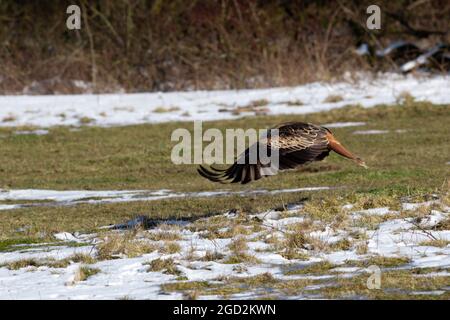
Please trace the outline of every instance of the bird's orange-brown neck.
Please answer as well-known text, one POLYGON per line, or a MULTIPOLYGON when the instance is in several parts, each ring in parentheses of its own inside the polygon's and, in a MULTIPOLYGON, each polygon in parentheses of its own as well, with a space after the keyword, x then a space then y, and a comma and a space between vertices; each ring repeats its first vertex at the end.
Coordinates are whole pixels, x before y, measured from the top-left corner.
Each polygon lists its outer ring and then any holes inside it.
POLYGON ((343 156, 354 161, 359 165, 364 167, 367 168, 367 167, 363 160, 356 156, 345 148, 331 133, 327 133, 326 137, 328 141, 330 149, 343 156))

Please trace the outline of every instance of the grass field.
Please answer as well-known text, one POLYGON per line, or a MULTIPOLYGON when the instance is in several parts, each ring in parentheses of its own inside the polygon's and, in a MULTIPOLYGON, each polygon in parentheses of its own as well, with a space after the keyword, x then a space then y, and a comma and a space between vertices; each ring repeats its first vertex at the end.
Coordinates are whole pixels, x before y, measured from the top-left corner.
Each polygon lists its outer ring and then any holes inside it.
MULTIPOLYGON (((0 205, 21 204, 21 208, 1 210, 0 239, 0 278, 13 282, 9 296, 23 292, 20 288, 33 278, 29 271, 37 272, 44 297, 81 298, 100 294, 105 297, 129 299, 135 297, 109 290, 109 279, 126 279, 116 285, 129 286, 137 298, 156 298, 170 296, 174 298, 290 298, 449 299, 448 257, 449 237, 450 109, 448 105, 436 105, 410 100, 394 106, 379 106, 367 109, 356 106, 303 116, 295 116, 296 120, 321 124, 335 122, 366 122, 363 126, 331 129, 342 143, 366 161, 370 169, 364 169, 334 154, 324 161, 244 186, 214 184, 199 176, 194 165, 175 166, 170 160, 172 130, 182 127, 192 129, 192 123, 174 123, 104 128, 84 126, 75 130, 65 127, 51 128, 47 135, 18 135, 13 132, 35 128, 1 128, 0 135, 3 151, 0 155, 1 187, 4 191, 22 189, 85 190, 170 190, 176 193, 227 190, 235 193, 229 195, 185 197, 147 201, 143 200, 112 203, 93 203, 59 202, 48 199, 0 199, 0 205), (185 225, 162 224, 155 229, 114 232, 99 227, 124 222, 140 215, 165 219, 196 218, 185 225), (382 269, 382 290, 368 290, 366 269, 373 264, 382 269), (278 193, 237 194, 246 190, 278 190, 306 187, 331 187, 327 190, 278 193), (59 232, 87 235, 82 241, 57 241, 54 235, 59 232), (355 131, 383 130, 377 134, 355 134, 355 131), (147 285, 158 288, 150 292, 147 285)), ((293 120, 292 116, 243 118, 239 120, 208 122, 203 127, 234 128, 266 128, 280 122, 293 120)), ((101 200, 105 198, 86 196, 85 200, 101 200)))
MULTIPOLYGON (((2 211, 2 223, 0 227, 0 239, 44 237, 58 231, 89 231, 106 224, 116 223, 140 214, 145 214, 154 217, 171 217, 192 216, 223 212, 229 209, 238 209, 244 212, 256 212, 305 199, 311 200, 326 197, 342 197, 349 200, 362 195, 395 199, 406 196, 425 196, 448 188, 450 144, 450 116, 449 107, 409 101, 398 106, 381 106, 369 109, 353 106, 333 111, 302 116, 296 116, 296 120, 317 123, 326 123, 338 121, 366 121, 366 126, 333 129, 334 133, 346 146, 364 159, 370 168, 365 170, 334 154, 322 162, 305 167, 295 172, 285 172, 275 177, 264 179, 247 186, 214 184, 197 175, 195 165, 174 165, 170 160, 170 152, 174 143, 170 142, 171 131, 180 127, 192 129, 192 123, 172 123, 108 128, 82 127, 78 132, 65 127, 51 128, 48 135, 14 135, 14 128, 0 128, 0 139, 3 151, 0 155, 1 188, 5 189, 110 190, 131 189, 187 191, 193 192, 220 189, 229 189, 235 191, 247 189, 278 189, 317 186, 336 187, 330 191, 292 193, 256 196, 234 196, 215 198, 197 198, 111 204, 84 204, 68 207, 50 206, 26 208, 2 211), (356 129, 367 130, 390 130, 387 134, 353 135, 356 129), (25 234, 14 232, 18 227, 30 226, 25 234)), ((232 128, 266 128, 280 122, 292 120, 292 116, 255 117, 232 121, 209 122, 203 127, 232 128)))

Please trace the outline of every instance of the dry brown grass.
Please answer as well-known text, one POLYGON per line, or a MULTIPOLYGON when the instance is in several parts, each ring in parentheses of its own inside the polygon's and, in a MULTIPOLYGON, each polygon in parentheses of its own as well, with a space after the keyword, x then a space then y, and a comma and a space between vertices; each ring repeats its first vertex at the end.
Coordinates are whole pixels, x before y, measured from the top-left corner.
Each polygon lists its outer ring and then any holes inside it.
POLYGON ((158 250, 159 247, 143 239, 136 239, 136 233, 130 231, 122 234, 118 233, 114 234, 114 233, 108 235, 104 237, 103 241, 97 247, 97 255, 99 259, 109 259, 123 255, 130 257, 135 257, 158 250))
POLYGON ((156 232, 149 232, 145 234, 145 238, 146 238, 153 241, 174 241, 181 240, 181 236, 177 233, 172 231, 158 231, 156 232))
POLYGON ((180 275, 181 273, 173 259, 169 258, 167 259, 163 259, 159 258, 147 263, 143 263, 149 265, 148 269, 146 270, 149 272, 161 272, 174 275, 180 275))
POLYGON ((342 96, 340 95, 335 94, 331 94, 327 96, 323 102, 326 103, 336 103, 344 100, 342 96))
POLYGON ((415 98, 412 96, 410 92, 406 91, 402 91, 396 98, 397 103, 405 106, 409 106, 413 104, 415 102, 415 98))
POLYGON ((337 266, 327 261, 320 261, 322 262, 313 263, 308 265, 302 266, 297 267, 293 269, 289 267, 288 268, 285 273, 285 274, 289 275, 304 274, 312 274, 317 275, 328 274, 332 268, 336 267, 337 266))
POLYGON ((258 262, 258 259, 254 256, 248 253, 248 247, 247 240, 243 237, 238 237, 232 241, 228 246, 231 252, 230 256, 223 262, 231 264, 244 263, 242 262, 249 263, 254 263, 258 262))
POLYGON ((171 112, 178 111, 181 109, 178 107, 158 107, 153 110, 154 113, 166 113, 171 112))
POLYGON ((367 254, 368 250, 368 246, 366 241, 357 243, 355 247, 356 251, 357 254, 362 255, 367 254))
POLYGON ((181 246, 176 242, 172 241, 168 241, 158 250, 162 253, 167 254, 172 254, 177 253, 181 251, 181 246))
POLYGON ((202 260, 207 261, 216 261, 220 260, 224 258, 224 255, 221 253, 217 251, 207 251, 202 259, 202 260))
POLYGON ((100 269, 86 266, 80 266, 75 273, 73 283, 82 282, 80 281, 85 281, 90 277, 100 272, 100 269))
POLYGON ((97 260, 89 254, 79 253, 75 253, 65 258, 57 260, 58 259, 48 258, 40 259, 28 258, 16 260, 8 263, 1 265, 11 270, 17 270, 22 268, 31 267, 39 267, 44 266, 52 268, 65 268, 73 263, 92 264, 96 262, 97 260))
POLYGON ((439 230, 450 230, 450 218, 446 218, 448 219, 445 219, 441 221, 436 225, 434 229, 439 230))
POLYGON ((450 241, 441 239, 433 239, 425 241, 424 241, 418 244, 422 246, 427 246, 440 247, 442 248, 448 246, 450 243, 450 241))
POLYGON ((76 253, 70 256, 65 259, 66 260, 76 263, 88 264, 92 264, 96 262, 96 259, 90 255, 88 254, 80 253, 76 253))

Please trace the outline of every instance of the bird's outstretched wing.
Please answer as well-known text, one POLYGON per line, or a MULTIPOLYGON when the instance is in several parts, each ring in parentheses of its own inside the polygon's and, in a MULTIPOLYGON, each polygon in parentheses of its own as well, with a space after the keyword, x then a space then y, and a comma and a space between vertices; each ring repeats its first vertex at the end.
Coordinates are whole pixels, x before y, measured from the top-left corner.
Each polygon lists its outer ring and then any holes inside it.
MULTIPOLYGON (((330 151, 327 137, 330 132, 325 128, 311 124, 295 122, 296 123, 283 123, 274 128, 278 130, 278 139, 267 139, 266 143, 259 142, 258 148, 266 148, 269 155, 273 150, 277 150, 279 155, 279 160, 278 167, 274 170, 283 170, 292 169, 310 162, 322 160, 328 155, 330 151)), ((238 158, 242 161, 237 161, 232 165, 225 169, 221 169, 212 167, 208 168, 201 166, 198 169, 199 174, 213 182, 228 183, 240 183, 245 184, 269 175, 273 175, 274 168, 270 164, 262 164, 259 158, 253 164, 249 162, 250 147, 238 158)))

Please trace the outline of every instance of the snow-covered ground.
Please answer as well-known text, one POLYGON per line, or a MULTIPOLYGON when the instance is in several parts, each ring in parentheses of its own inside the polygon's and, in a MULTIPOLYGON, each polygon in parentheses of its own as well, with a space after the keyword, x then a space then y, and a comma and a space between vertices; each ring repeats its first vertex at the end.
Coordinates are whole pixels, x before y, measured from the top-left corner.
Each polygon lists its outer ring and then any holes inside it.
MULTIPOLYGON (((37 246, 16 251, 0 253, 0 284, 0 299, 180 299, 184 297, 181 291, 162 290, 162 286, 188 281, 204 281, 214 284, 229 276, 244 278, 268 273, 275 279, 283 281, 310 279, 320 282, 305 288, 302 294, 288 298, 309 298, 308 292, 331 283, 320 283, 340 276, 349 277, 363 274, 367 270, 363 267, 345 266, 350 261, 363 261, 375 255, 387 257, 404 257, 410 259, 405 265, 399 266, 399 270, 407 268, 450 268, 450 245, 436 246, 425 241, 437 239, 444 241, 450 241, 450 230, 436 230, 434 226, 450 216, 450 207, 442 206, 440 210, 429 210, 429 214, 418 220, 411 217, 400 217, 400 212, 385 207, 352 212, 350 204, 345 207, 351 220, 350 226, 344 229, 336 228, 331 225, 317 224, 319 220, 312 221, 313 229, 307 230, 306 236, 322 243, 333 245, 344 239, 350 240, 351 244, 348 249, 330 247, 326 250, 305 247, 295 249, 308 258, 288 259, 285 255, 288 246, 282 243, 277 246, 275 239, 281 241, 295 231, 296 224, 305 223, 310 217, 301 205, 291 205, 286 211, 270 211, 244 217, 233 212, 188 222, 169 221, 153 229, 138 232, 133 240, 153 244, 156 248, 140 256, 131 258, 119 253, 114 259, 98 260, 89 267, 98 269, 98 273, 78 282, 76 276, 81 264, 73 262, 64 267, 32 266, 9 270, 8 263, 25 259, 64 259, 78 252, 96 257, 98 246, 106 239, 104 234, 92 234, 82 235, 66 233, 55 234, 55 238, 87 244, 82 247, 70 247, 61 242, 59 246, 37 246), (246 255, 254 258, 246 262, 226 262, 237 254, 229 245, 240 237, 244 238, 248 247, 244 249, 246 255), (304 268, 325 260, 336 266, 324 273, 290 274, 285 271, 304 268), (173 232, 177 235, 170 243, 177 243, 180 251, 168 254, 162 249, 168 242, 152 238, 151 235, 173 232), (172 259, 176 272, 167 272, 167 269, 149 270, 149 264, 158 259, 172 259), (391 217, 373 228, 358 225, 359 219, 374 215, 380 217, 391 217), (366 251, 358 252, 357 247, 363 241, 367 247, 366 251), (220 254, 216 257, 204 259, 210 253, 220 254), (240 228, 237 235, 229 231, 236 227, 240 228), (361 235, 355 238, 355 231, 361 235)), ((268 290, 255 291, 250 289, 229 296, 229 298, 243 299, 256 298, 268 290)), ((404 204, 402 210, 414 210, 437 202, 416 204, 404 204)), ((446 270, 422 276, 449 277, 446 270)), ((111 231, 108 237, 123 236, 125 231, 111 231)), ((443 294, 450 289, 445 286, 432 294, 443 294)), ((215 295, 199 295, 200 299, 219 298, 215 295)))
MULTIPOLYGON (((41 127, 64 125, 78 126, 82 124, 89 125, 110 126, 179 121, 231 119, 256 114, 303 114, 329 110, 351 104, 359 104, 365 107, 369 107, 380 104, 392 104, 402 99, 406 93, 418 100, 426 100, 437 104, 450 103, 450 76, 436 76, 422 77, 393 74, 382 74, 372 80, 368 75, 360 76, 361 80, 335 83, 313 83, 295 87, 273 88, 268 89, 229 91, 206 91, 128 94, 72 95, 38 96, 0 96, 0 126, 18 126, 27 125, 41 127), (326 100, 333 95, 334 99, 326 100)), ((37 131, 36 134, 45 134, 45 131, 37 131)))
MULTIPOLYGON (((351 205, 344 205, 351 227, 339 228, 319 220, 312 221, 313 229, 305 231, 306 236, 328 247, 322 250, 308 246, 296 249, 296 254, 303 257, 287 258, 285 240, 295 226, 307 222, 310 216, 301 205, 291 206, 285 212, 273 211, 259 213, 243 218, 238 214, 230 212, 196 221, 169 221, 150 230, 139 231, 133 240, 152 245, 155 249, 134 258, 123 254, 107 260, 98 258, 98 245, 105 241, 104 232, 124 237, 125 231, 111 230, 107 225, 96 234, 61 233, 55 234, 55 244, 19 245, 12 252, 0 252, 0 299, 182 299, 183 292, 163 290, 164 285, 188 281, 206 281, 213 284, 225 277, 249 277, 268 273, 278 280, 287 281, 299 279, 331 280, 339 275, 352 277, 365 272, 364 268, 347 265, 347 261, 363 261, 375 255, 386 257, 405 257, 409 259, 406 268, 438 268, 447 270, 417 276, 449 276, 450 263, 450 230, 436 230, 432 228, 450 216, 450 208, 444 206, 439 210, 432 210, 418 221, 402 216, 403 212, 434 205, 437 201, 417 204, 404 203, 401 212, 385 207, 357 210, 351 205), (75 254, 85 254, 98 260, 88 266, 100 271, 84 280, 76 280, 82 262, 72 262, 63 267, 45 265, 45 260, 59 260, 69 258, 75 254), (336 266, 323 274, 287 274, 286 268, 304 268, 326 260, 336 266), (227 261, 237 254, 228 246, 242 236, 247 243, 246 254, 255 259, 235 264, 227 261), (169 232, 175 232, 180 237, 170 241, 179 245, 179 252, 167 253, 163 248, 168 241, 151 240, 150 234, 169 232), (149 271, 149 263, 158 259, 173 259, 177 274, 164 271, 149 271), (7 264, 25 259, 44 261, 43 265, 9 269, 7 264), (217 231, 221 237, 208 237, 208 229, 219 220, 224 225, 217 231), (361 226, 358 222, 370 218, 382 219, 375 227, 361 226), (350 244, 347 249, 332 245, 347 240, 350 244), (204 259, 210 253, 221 253, 216 258, 204 259), (233 227, 240 226, 239 232, 230 232, 233 227), (362 244, 366 250, 359 249, 362 244)), ((110 126, 179 121, 230 119, 257 114, 303 114, 329 110, 351 104, 359 104, 365 107, 399 102, 408 94, 418 100, 450 104, 450 76, 419 77, 385 74, 374 79, 362 78, 357 81, 334 83, 314 83, 296 87, 253 90, 89 95, 43 96, 0 96, 0 126, 36 126, 40 129, 15 131, 19 135, 45 135, 52 126, 74 126, 85 125, 110 126)), ((221 190, 202 192, 176 192, 169 190, 120 190, 98 191, 68 190, 64 191, 27 189, 23 190, 0 190, 0 210, 13 209, 30 206, 63 206, 84 203, 101 203, 147 201, 174 198, 260 194, 323 190, 329 187, 313 187, 292 189, 239 191, 221 190)), ((391 130, 364 130, 365 122, 338 122, 323 124, 330 128, 355 127, 354 134, 371 134, 404 133, 403 129, 391 130)), ((250 289, 230 296, 237 299, 257 298, 264 294, 250 289)), ((287 298, 312 298, 306 291, 330 284, 320 283, 311 286, 298 295, 291 295, 287 298)), ((448 286, 427 294, 441 295, 450 290, 448 286)), ((219 298, 214 295, 200 295, 199 298, 219 298)), ((421 294, 416 290, 409 294, 421 294)))
POLYGON ((212 197, 238 195, 245 196, 251 195, 266 194, 292 193, 296 192, 328 190, 330 187, 311 187, 271 190, 262 189, 238 191, 223 190, 196 192, 175 192, 166 189, 158 190, 107 190, 103 191, 83 190, 63 190, 65 191, 42 189, 12 189, 6 190, 0 189, 0 201, 8 201, 8 204, 0 204, 0 210, 7 210, 33 206, 55 206, 53 205, 63 206, 74 205, 82 203, 111 203, 141 201, 152 201, 173 198, 189 198, 212 197), (19 203, 15 204, 14 201, 27 201, 27 203, 19 203))

